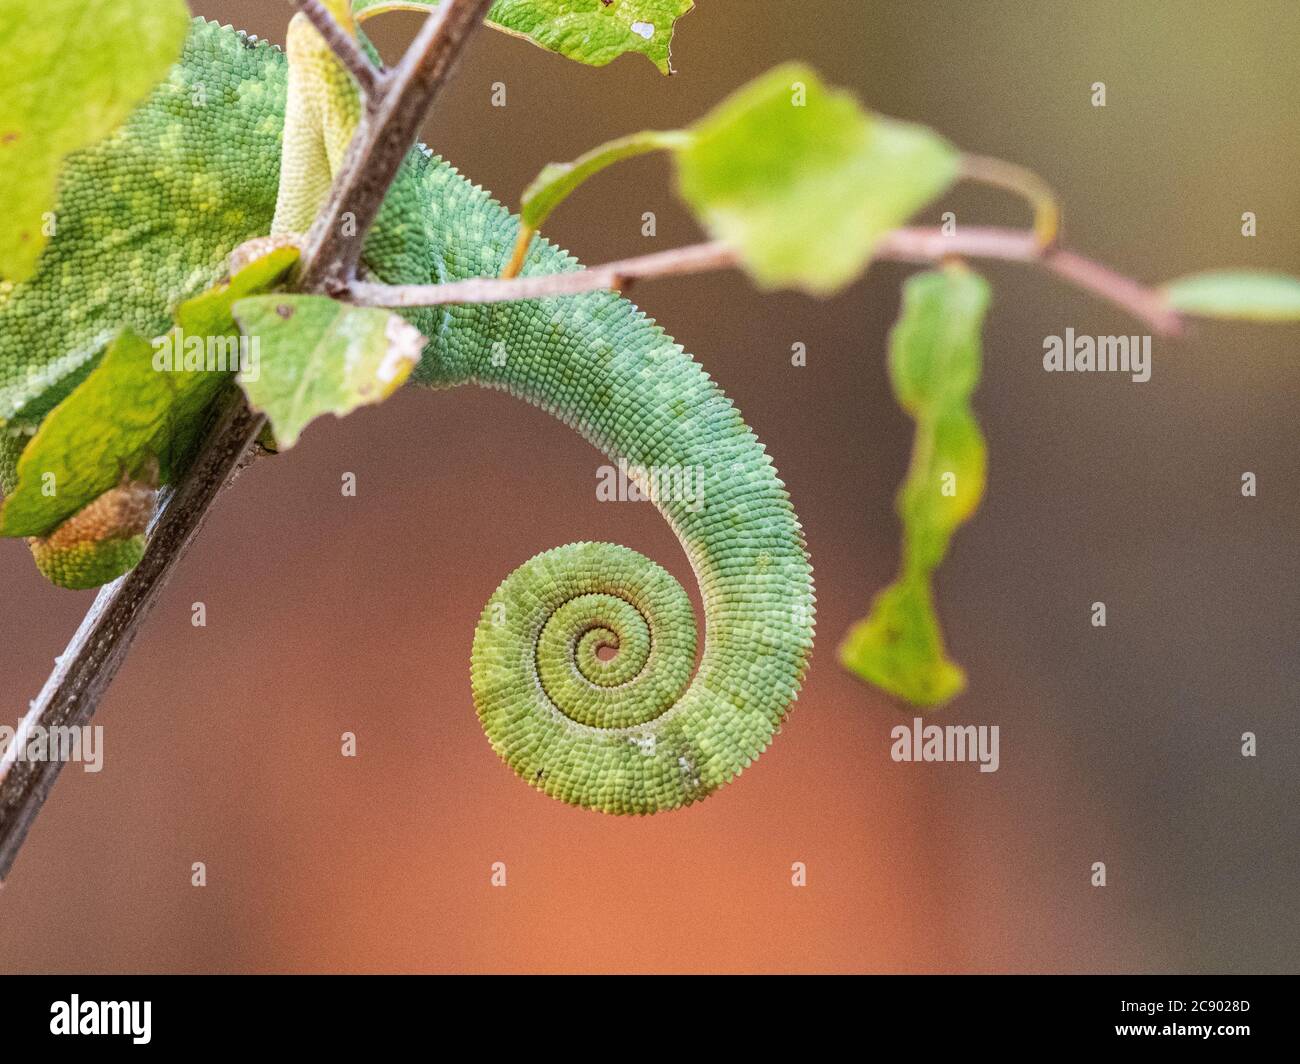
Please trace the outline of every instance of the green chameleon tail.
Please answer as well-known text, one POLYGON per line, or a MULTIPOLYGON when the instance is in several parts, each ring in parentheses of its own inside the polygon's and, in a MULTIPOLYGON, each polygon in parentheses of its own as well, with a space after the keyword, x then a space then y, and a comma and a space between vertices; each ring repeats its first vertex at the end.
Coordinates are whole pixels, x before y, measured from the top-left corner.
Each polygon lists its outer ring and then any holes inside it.
MULTIPOLYGON (((696 623, 689 598, 675 579, 636 551, 606 543, 576 543, 540 554, 511 574, 487 603, 475 633, 471 675, 477 711, 495 750, 526 782, 563 801, 613 813, 652 813, 698 801, 735 777, 765 749, 797 694, 813 641, 813 581, 799 522, 769 457, 732 404, 696 362, 629 302, 606 292, 584 296, 450 309, 439 321, 426 316, 420 323, 435 340, 419 372, 428 384, 474 383, 507 391, 555 415, 608 455, 661 511, 681 541, 699 582, 705 615, 704 651, 696 671, 696 623), (617 652, 602 660, 601 647, 617 652)), ((442 279, 497 273, 513 245, 518 224, 507 211, 438 163, 423 175, 436 209, 430 235, 442 279)), ((572 258, 540 241, 526 273, 578 269, 572 258)))
POLYGON ((629 312, 629 331, 602 355, 590 349, 609 340, 597 327, 538 356, 523 356, 494 374, 481 373, 478 382, 503 388, 555 414, 619 462, 656 503, 684 545, 700 585, 706 622, 705 650, 695 679, 696 633, 692 605, 678 581, 633 550, 605 543, 578 543, 540 554, 510 575, 485 607, 475 635, 471 675, 477 711, 495 750, 523 779, 556 798, 611 813, 650 813, 698 801, 733 778, 764 750, 798 691, 812 643, 813 584, 799 524, 765 451, 706 373, 650 325, 629 312), (612 658, 601 660, 602 646, 617 650, 612 658))

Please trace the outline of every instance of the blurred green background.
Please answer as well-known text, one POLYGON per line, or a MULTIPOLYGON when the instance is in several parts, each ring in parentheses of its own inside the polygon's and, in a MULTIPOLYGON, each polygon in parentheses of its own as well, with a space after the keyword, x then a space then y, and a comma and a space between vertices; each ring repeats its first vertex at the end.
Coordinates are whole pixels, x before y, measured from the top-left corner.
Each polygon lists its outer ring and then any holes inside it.
MULTIPOLYGON (((808 684, 783 732, 753 770, 698 808, 645 820, 615 820, 558 805, 515 780, 482 739, 469 696, 468 651, 477 614, 499 581, 532 553, 575 539, 612 539, 655 556, 694 589, 680 549, 652 509, 595 501, 596 452, 556 421, 500 394, 405 392, 383 408, 313 425, 294 452, 252 468, 226 496, 170 587, 101 709, 107 767, 99 775, 65 772, 0 898, 0 970, 947 971, 1294 971, 1300 963, 1297 722, 1298 328, 1202 324, 1180 342, 1156 338, 1151 382, 1043 373, 1044 336, 1139 332, 1121 313, 1020 265, 979 266, 995 284, 977 406, 989 443, 990 479, 982 511, 958 533, 936 583, 949 649, 970 675, 970 689, 936 720, 1001 726, 1001 769, 891 763, 889 729, 914 715, 840 670, 833 648, 897 568, 893 494, 906 469, 912 426, 890 397, 883 352, 907 268, 883 265, 833 301, 760 294, 732 273, 643 284, 632 293, 722 383, 773 455, 806 527, 818 582, 819 640, 808 684), (341 731, 357 732, 361 757, 339 758, 341 731), (491 862, 507 862, 509 887, 489 887, 491 862), (1107 602, 1108 628, 1089 626, 1090 603, 1107 602), (340 498, 341 472, 358 474, 358 498, 340 498), (1240 474, 1258 474, 1258 498, 1240 497, 1240 474), (1259 757, 1240 757, 1242 732, 1258 734, 1259 757), (208 887, 190 887, 191 862, 207 863, 208 887), (1108 887, 1088 885, 1093 861, 1107 863, 1108 887), (790 887, 792 862, 808 865, 808 887, 790 887), (208 628, 190 627, 193 602, 207 604, 208 628), (807 344, 807 367, 790 366, 793 343, 807 344)), ((1151 282, 1216 265, 1300 270, 1299 6, 1293 2, 929 2, 704 0, 679 24, 672 79, 632 56, 593 71, 484 30, 424 131, 427 143, 510 203, 541 165, 633 129, 684 125, 743 82, 785 58, 805 58, 878 111, 931 124, 962 147, 1029 165, 1058 189, 1067 245, 1151 282), (1239 234, 1245 210, 1257 213, 1258 237, 1239 234), (491 107, 492 83, 506 83, 508 106, 491 107), (1095 81, 1107 84, 1107 107, 1090 106, 1095 81)), ((553 217, 547 233, 590 263, 699 239, 673 195, 666 160, 647 157, 601 175, 553 217), (657 239, 640 236, 642 212, 657 212, 657 239)), ((45 586, 20 542, 0 549, 0 695, 16 721, 91 599, 45 586)), ((1026 224, 1023 205, 996 191, 961 188, 917 222, 1026 224)), ((289 6, 265 0, 190 0, 195 12, 282 42, 289 6)), ((419 17, 394 14, 370 25, 385 55, 398 55, 419 17)))

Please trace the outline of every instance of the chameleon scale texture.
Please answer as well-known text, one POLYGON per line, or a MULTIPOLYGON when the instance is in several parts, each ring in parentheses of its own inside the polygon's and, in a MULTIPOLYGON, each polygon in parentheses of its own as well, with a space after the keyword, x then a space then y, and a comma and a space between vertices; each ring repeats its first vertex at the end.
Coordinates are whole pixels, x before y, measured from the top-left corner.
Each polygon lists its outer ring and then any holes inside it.
MULTIPOLYGON (((430 340, 415 379, 436 388, 471 383, 506 391, 549 412, 629 468, 695 471, 697 489, 689 500, 668 493, 654 501, 681 541, 700 585, 705 615, 704 650, 693 676, 696 634, 690 602, 674 579, 642 555, 612 544, 577 544, 540 554, 510 575, 486 605, 475 636, 470 673, 476 706, 492 746, 530 785, 567 802, 612 813, 650 813, 698 801, 740 773, 765 749, 798 692, 813 642, 813 585, 799 521, 765 450, 706 372, 635 306, 610 292, 559 299, 421 309, 406 315, 430 340), (615 658, 601 661, 599 647, 617 645, 615 658)), ((38 275, 0 307, 0 418, 6 418, 3 384, 16 372, 47 372, 55 381, 84 372, 97 339, 125 320, 146 336, 165 330, 174 303, 218 280, 224 256, 241 242, 270 230, 275 207, 285 106, 286 62, 280 51, 197 19, 180 65, 130 122, 174 154, 139 157, 105 143, 78 156, 63 192, 72 241, 56 238, 38 275), (194 218, 177 240, 155 233, 173 213, 194 218), (33 371, 28 349, 37 341, 49 354, 33 371), (200 84, 209 97, 206 110, 189 103, 200 84), (62 317, 56 308, 71 304, 84 309, 62 317)), ((411 153, 365 246, 365 268, 388 283, 423 283, 497 274, 513 247, 518 223, 506 209, 422 148, 411 153)), ((549 273, 580 268, 572 257, 538 240, 524 273, 549 273)))
POLYGON ((142 558, 147 545, 145 533, 155 508, 157 490, 149 483, 125 481, 117 487, 100 495, 62 523, 49 536, 28 539, 37 567, 53 584, 70 589, 89 589, 97 587, 134 567, 142 558))

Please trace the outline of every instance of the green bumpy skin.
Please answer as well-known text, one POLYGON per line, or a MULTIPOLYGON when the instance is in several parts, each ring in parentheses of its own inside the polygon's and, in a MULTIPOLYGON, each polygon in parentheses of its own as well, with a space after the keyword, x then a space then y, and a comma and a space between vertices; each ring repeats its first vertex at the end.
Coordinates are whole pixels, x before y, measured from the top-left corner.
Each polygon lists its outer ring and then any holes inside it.
MULTIPOLYGON (((436 388, 471 383, 506 391, 548 411, 629 469, 694 471, 696 488, 687 499, 666 493, 653 500, 682 542, 701 588, 706 624, 703 654, 692 678, 696 633, 690 602, 676 581, 640 554, 611 544, 575 544, 542 554, 517 569, 489 601, 475 635, 471 675, 477 710, 494 749, 529 784, 567 802, 612 813, 650 813, 694 803, 736 776, 765 749, 799 690, 813 642, 814 588, 799 521, 765 450, 706 372, 635 306, 610 292, 558 299, 420 309, 406 315, 430 340, 415 379, 436 388), (613 660, 601 660, 600 647, 618 647, 613 660)), ((79 155, 64 186, 64 222, 37 276, 0 308, 0 419, 16 373, 65 384, 88 366, 62 352, 84 352, 124 320, 147 336, 163 331, 172 305, 215 280, 227 252, 272 228, 286 99, 286 61, 277 49, 197 20, 176 71, 129 123, 145 141, 160 140, 160 154, 121 150, 123 137, 79 155), (188 103, 200 83, 209 97, 206 111, 188 103), (174 237, 169 226, 187 214, 192 220, 174 237)), ((426 283, 497 274, 516 241, 518 219, 422 147, 409 156, 366 243, 364 267, 387 283, 426 283)), ((570 256, 538 240, 523 272, 552 273, 580 268, 570 256)), ((48 405, 26 396, 24 414, 48 405)))
POLYGON ((156 477, 149 482, 124 479, 118 486, 100 495, 61 523, 47 536, 29 538, 28 542, 39 571, 55 585, 74 590, 93 589, 113 580, 137 566, 147 547, 146 531, 156 506, 156 477))
POLYGON ((45 539, 31 541, 31 549, 38 569, 51 583, 69 590, 88 590, 97 588, 119 577, 134 568, 143 557, 147 544, 146 536, 141 533, 132 536, 111 538, 106 540, 76 542, 63 546, 52 545, 45 539))
MULTIPOLYGON (((154 484, 126 481, 103 494, 69 517, 45 536, 27 538, 38 572, 55 585, 70 590, 85 590, 99 587, 127 573, 139 563, 147 547, 146 529, 155 509, 156 489, 154 484)), ((30 438, 24 434, 11 435, 0 429, 0 492, 7 495, 18 486, 17 462, 30 438)))

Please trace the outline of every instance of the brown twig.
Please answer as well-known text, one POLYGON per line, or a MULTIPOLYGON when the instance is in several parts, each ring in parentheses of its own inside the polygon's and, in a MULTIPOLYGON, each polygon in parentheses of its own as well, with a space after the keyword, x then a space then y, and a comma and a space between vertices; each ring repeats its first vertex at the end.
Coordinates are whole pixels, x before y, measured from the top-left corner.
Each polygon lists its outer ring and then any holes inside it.
MULTIPOLYGON (((602 290, 619 290, 636 280, 731 268, 741 264, 738 253, 727 245, 716 242, 688 246, 565 273, 510 278, 480 277, 437 285, 391 286, 367 282, 353 282, 344 297, 360 305, 397 308, 465 303, 486 303, 567 296, 602 290)), ((889 232, 875 251, 876 259, 915 262, 939 262, 952 257, 978 258, 1038 264, 1070 282, 1126 310, 1161 334, 1174 335, 1181 330, 1180 316, 1167 306, 1159 292, 1069 251, 1043 248, 1036 232, 989 227, 963 229, 950 235, 934 229, 903 228, 889 232)))
POLYGON ((1148 323, 1156 332, 1168 335, 1178 335, 1183 329, 1183 318, 1169 304, 1161 293, 1096 262, 1063 249, 1047 251, 1044 257, 1044 265, 1052 272, 1077 286, 1126 310, 1135 317, 1148 323))
POLYGON ((571 295, 602 290, 620 289, 635 279, 696 273, 735 267, 739 258, 733 248, 721 243, 705 243, 642 256, 571 272, 510 278, 484 277, 434 285, 391 286, 368 282, 354 282, 348 289, 346 299, 359 305, 398 308, 461 303, 488 303, 571 295))
MULTIPOLYGON (((102 589, 28 713, 0 764, 0 882, 8 873, 62 765, 58 760, 30 761, 16 759, 22 737, 36 727, 79 726, 89 721, 172 571, 201 527, 218 493, 242 464, 249 449, 267 421, 249 410, 241 392, 233 391, 184 479, 161 499, 144 558, 130 573, 102 589)), ((351 204, 358 217, 373 220, 417 129, 469 35, 488 8, 490 0, 447 0, 427 24, 384 90, 377 119, 363 124, 351 149, 352 168, 340 173, 330 205, 351 204), (357 165, 373 160, 387 177, 358 173, 357 165)), ((330 236, 342 230, 335 223, 304 254, 305 269, 296 286, 301 290, 322 290, 326 277, 351 275, 365 233, 360 229, 353 249, 330 236)))
POLYGON ((88 722, 174 567, 203 524, 212 503, 259 432, 264 419, 250 412, 240 392, 230 392, 217 421, 188 475, 162 501, 149 533, 149 545, 141 562, 125 576, 102 588, 36 700, 32 703, 0 763, 0 880, 6 878, 30 827, 63 765, 60 760, 17 760, 33 728, 80 727, 88 722))
POLYGON ((1059 248, 1042 248, 1036 232, 990 227, 970 227, 949 235, 937 230, 900 229, 890 233, 877 251, 877 257, 899 261, 930 262, 950 257, 984 258, 1040 265, 1065 280, 1124 310, 1149 326, 1158 334, 1174 336, 1183 332, 1183 319, 1167 302, 1160 292, 1081 255, 1059 248))

